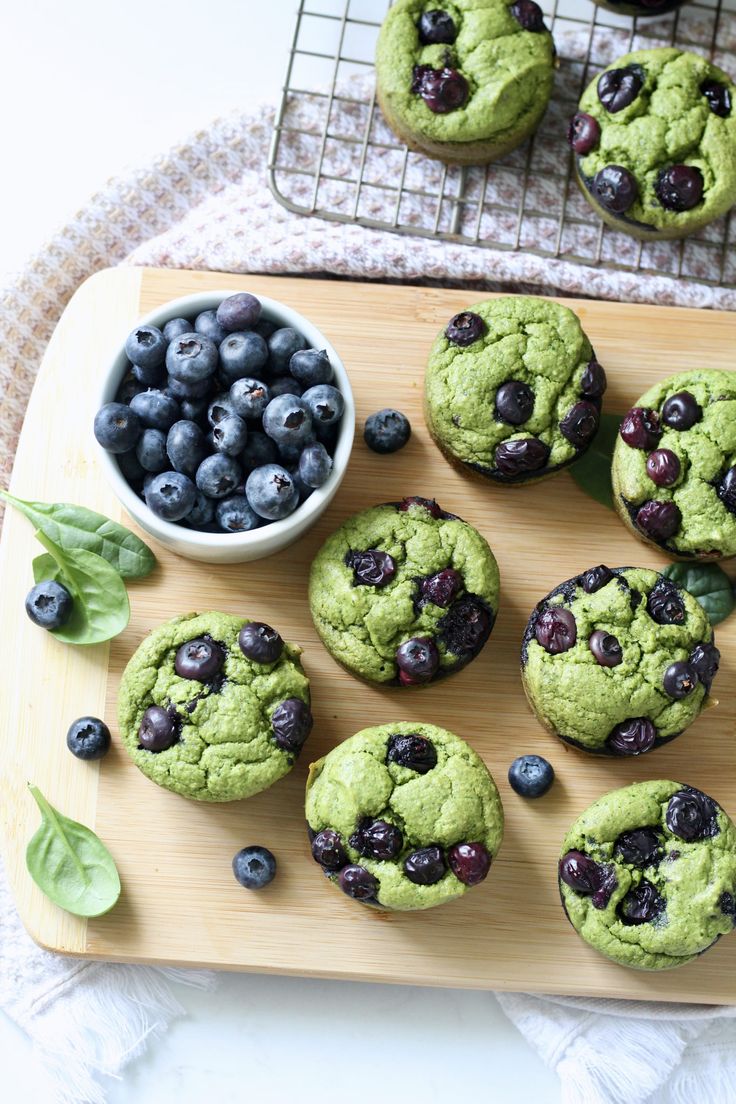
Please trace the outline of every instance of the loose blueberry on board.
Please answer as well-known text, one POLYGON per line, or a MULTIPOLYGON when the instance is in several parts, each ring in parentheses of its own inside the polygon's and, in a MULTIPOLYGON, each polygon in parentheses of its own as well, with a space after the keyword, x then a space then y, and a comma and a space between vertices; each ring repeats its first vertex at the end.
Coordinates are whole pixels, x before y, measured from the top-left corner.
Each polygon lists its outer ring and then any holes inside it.
POLYGON ((342 417, 344 410, 344 400, 341 392, 334 385, 326 384, 309 388, 300 396, 309 409, 315 426, 318 430, 320 426, 327 427, 336 425, 342 417))
POLYGON ((259 334, 251 331, 231 334, 224 339, 219 347, 220 370, 226 382, 232 383, 239 379, 264 370, 267 366, 269 355, 267 343, 259 334))
POLYGON ((326 350, 302 349, 294 353, 289 362, 289 373, 305 387, 308 388, 322 384, 329 384, 333 378, 334 373, 326 350))
POLYGON ((160 329, 150 325, 141 325, 131 332, 125 343, 125 352, 131 363, 140 367, 154 372, 160 370, 164 365, 168 341, 160 329))
POLYGON ((250 506, 259 517, 272 521, 279 520, 294 512, 298 504, 299 495, 292 476, 285 468, 277 464, 269 464, 255 469, 248 475, 245 486, 246 497, 250 506))
POLYGON ((661 418, 662 422, 670 428, 680 431, 687 430, 702 419, 702 409, 692 394, 686 391, 682 391, 671 396, 663 403, 661 418))
POLYGON ((327 871, 336 872, 348 865, 349 859, 339 833, 332 829, 324 829, 315 835, 312 841, 311 848, 313 859, 327 871))
POLYGON ((158 474, 154 476, 145 493, 145 501, 154 514, 163 520, 175 522, 184 518, 193 509, 196 499, 196 488, 193 482, 184 474, 172 471, 158 474))
POLYGON ((704 187, 704 181, 702 173, 697 167, 678 164, 661 171, 656 180, 654 190, 659 201, 666 209, 678 212, 683 212, 692 209, 698 205, 702 199, 704 187))
POLYGON ((599 124, 595 118, 584 112, 577 112, 571 119, 567 133, 567 140, 574 152, 581 156, 585 156, 597 146, 600 139, 601 130, 599 124))
POLYGON ((448 850, 447 858, 450 868, 455 876, 464 884, 470 886, 477 885, 485 879, 490 869, 491 863, 491 857, 484 845, 480 842, 457 843, 448 850))
POLYGON ((246 532, 256 529, 262 524, 262 520, 251 508, 245 496, 236 494, 220 500, 215 503, 215 518, 220 531, 231 533, 239 533, 246 532))
POLYGON ((589 648, 599 665, 609 668, 617 666, 623 661, 623 653, 620 643, 615 635, 607 633, 603 630, 595 630, 589 638, 589 648))
POLYGON ((66 742, 68 748, 76 758, 87 761, 98 760, 105 756, 111 747, 111 737, 109 729, 105 723, 97 717, 85 716, 74 720, 67 731, 66 742))
POLYGON ((627 66, 622 68, 606 71, 600 75, 597 85, 598 98, 603 107, 611 114, 617 113, 627 107, 635 100, 644 84, 644 74, 639 66, 627 66))
POLYGON ((137 415, 128 406, 115 402, 104 404, 97 413, 94 420, 94 434, 98 442, 105 450, 115 454, 124 453, 134 448, 142 431, 142 425, 137 415))
POLYGON ((390 736, 388 745, 387 761, 414 771, 419 774, 424 775, 434 768, 437 763, 437 752, 432 742, 426 738, 416 734, 390 736))
POLYGON ((223 299, 216 311, 217 322, 227 331, 234 331, 249 330, 257 325, 261 316, 261 304, 257 297, 247 292, 240 292, 223 299))
POLYGON ((53 580, 37 583, 29 592, 25 600, 25 610, 30 620, 39 627, 52 631, 62 627, 70 618, 73 608, 73 599, 71 594, 65 586, 53 580))
POLYGON ((177 674, 183 678, 196 680, 202 682, 207 682, 214 678, 220 671, 225 661, 225 653, 222 647, 214 641, 205 637, 192 640, 180 646, 176 653, 174 666, 177 674))
POLYGON ((333 461, 323 444, 315 443, 306 446, 300 454, 298 469, 299 477, 306 486, 313 489, 320 487, 325 483, 332 471, 333 461))
POLYGON ((358 865, 350 865, 344 867, 340 872, 338 880, 340 887, 345 894, 357 900, 366 901, 375 900, 379 887, 379 882, 367 869, 358 865))
POLYGON ((207 337, 219 346, 226 337, 228 332, 217 321, 216 311, 212 310, 207 310, 202 312, 195 318, 194 327, 195 332, 207 337))
POLYGON ((404 871, 408 879, 414 884, 427 886, 435 884, 445 876, 447 866, 442 850, 439 846, 433 845, 428 847, 418 849, 408 855, 404 862, 404 871))
POLYGON ((516 758, 511 764, 508 771, 508 781, 514 791, 522 797, 531 798, 539 797, 548 792, 554 780, 554 770, 550 763, 542 757, 534 754, 528 754, 516 758))
POLYGON ((261 889, 273 881, 277 871, 277 862, 272 852, 264 847, 255 845, 241 849, 234 857, 232 861, 232 867, 235 878, 245 889, 256 890, 261 889))
POLYGON ((457 29, 451 16, 447 11, 436 9, 423 12, 418 23, 419 42, 423 45, 446 44, 450 45, 455 42, 457 35, 457 29))
POLYGON ((656 740, 657 731, 653 723, 646 718, 631 718, 614 727, 607 739, 606 744, 607 749, 614 755, 627 756, 645 754, 651 750, 656 740))
POLYGON ((535 624, 535 636, 538 642, 549 654, 556 655, 568 651, 575 645, 577 638, 577 627, 575 618, 571 611, 560 607, 549 607, 540 614, 535 624))
POLYGON ((145 711, 139 728, 138 739, 141 748, 152 752, 159 752, 167 749, 177 742, 178 736, 176 719, 169 711, 157 705, 152 705, 145 711))
MULTIPOLYGON (((380 454, 391 454, 403 448, 409 441, 411 434, 411 427, 409 421, 404 414, 397 410, 390 408, 385 408, 369 415, 366 421, 364 429, 364 440, 368 447, 373 451, 380 454)), ((303 399, 308 402, 306 394, 303 399)))
POLYGON ((531 417, 534 407, 534 392, 524 381, 510 380, 499 387, 496 393, 494 414, 497 420, 513 425, 522 425, 531 417))
POLYGON ((271 724, 275 742, 281 749, 298 755, 313 726, 313 718, 310 708, 300 698, 289 698, 278 705, 271 715, 271 724))
POLYGON ((613 164, 605 166, 596 173, 592 183, 592 193, 599 203, 606 209, 614 214, 623 214, 631 207, 637 198, 638 186, 634 177, 626 168, 613 164))
POLYGON ((466 78, 456 69, 446 66, 441 69, 435 69, 428 65, 418 65, 414 67, 411 91, 421 97, 431 111, 436 114, 447 114, 465 105, 469 94, 469 87, 466 78))
POLYGON ((246 624, 240 631, 238 640, 241 651, 246 658, 257 663, 268 664, 277 662, 283 651, 283 639, 277 631, 265 623, 253 621, 246 624))

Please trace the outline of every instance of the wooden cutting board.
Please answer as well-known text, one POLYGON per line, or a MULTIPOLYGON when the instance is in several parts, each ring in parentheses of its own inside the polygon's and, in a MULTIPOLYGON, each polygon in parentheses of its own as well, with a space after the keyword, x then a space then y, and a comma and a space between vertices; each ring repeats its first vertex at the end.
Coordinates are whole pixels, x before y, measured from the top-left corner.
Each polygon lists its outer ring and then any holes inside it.
MULTIPOLYGON (((160 565, 150 578, 129 585, 133 614, 128 629, 110 645, 84 649, 62 645, 30 624, 22 609, 38 547, 27 520, 8 510, 0 550, 0 630, 4 644, 0 675, 1 815, 5 862, 21 915, 32 936, 47 948, 90 957, 394 982, 736 1004, 736 937, 724 939, 702 959, 679 970, 647 976, 610 964, 579 940, 562 915, 556 885, 556 854, 567 826, 598 794, 631 781, 660 777, 682 780, 706 790, 736 816, 736 771, 734 767, 736 615, 717 630, 724 661, 715 689, 720 702, 675 742, 639 760, 599 760, 564 746, 545 733, 527 709, 518 672, 519 640, 532 605, 554 585, 596 563, 660 566, 665 560, 629 535, 614 515, 581 493, 567 473, 527 489, 501 489, 466 478, 450 467, 429 440, 421 413, 423 367, 434 335, 452 314, 478 298, 467 292, 313 280, 122 268, 99 272, 79 289, 54 334, 34 391, 17 455, 11 490, 22 497, 79 502, 119 519, 123 513, 103 480, 91 431, 100 379, 112 352, 140 315, 174 297, 204 289, 245 289, 279 298, 304 313, 329 335, 347 365, 355 391, 359 428, 349 472, 326 517, 296 546, 259 563, 221 567, 187 562, 156 547, 160 565), (362 909, 328 884, 309 855, 301 806, 307 763, 366 725, 398 719, 432 721, 460 733, 481 753, 499 784, 507 817, 505 841, 487 883, 456 903, 424 913, 393 915, 362 909), (220 806, 199 805, 155 787, 131 765, 116 736, 116 695, 121 672, 145 632, 173 614, 215 608, 268 621, 303 648, 313 691, 316 726, 301 761, 286 781, 246 802, 220 806), (422 692, 372 689, 352 679, 324 651, 311 624, 305 597, 309 564, 320 543, 350 512, 410 494, 431 496, 481 529, 495 550, 502 574, 502 608, 489 645, 467 671, 422 692), (25 781, 33 780, 62 811, 94 828, 110 848, 120 869, 124 894, 111 914, 89 922, 67 915, 44 898, 25 871, 24 852, 39 819, 25 781), (376 457, 363 445, 360 428, 368 412, 392 404, 411 417, 414 433, 408 448, 393 457, 376 457), (114 748, 101 764, 80 763, 64 747, 69 721, 85 713, 105 716, 114 733, 114 748), (545 799, 527 802, 511 792, 505 777, 511 759, 526 751, 544 754, 554 763, 558 781, 545 799), (247 893, 234 881, 229 864, 237 849, 256 842, 271 847, 279 861, 279 877, 262 893, 247 893)), ((581 301, 573 303, 609 375, 608 410, 623 411, 656 378, 694 366, 734 368, 736 314, 581 301)))

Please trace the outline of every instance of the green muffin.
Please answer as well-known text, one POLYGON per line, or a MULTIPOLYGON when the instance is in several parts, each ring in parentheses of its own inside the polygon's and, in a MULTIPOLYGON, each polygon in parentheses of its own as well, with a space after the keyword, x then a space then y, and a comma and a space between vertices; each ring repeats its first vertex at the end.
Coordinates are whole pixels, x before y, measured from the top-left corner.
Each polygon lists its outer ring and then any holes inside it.
POLYGON ((622 520, 637 536, 678 558, 717 559, 736 555, 736 372, 698 369, 671 376, 647 390, 623 419, 614 451, 612 477, 615 506, 622 520))
POLYGON ((425 417, 433 439, 450 461, 499 483, 512 485, 539 480, 574 462, 589 447, 598 429, 602 396, 606 388, 606 376, 575 313, 558 303, 533 297, 507 296, 484 301, 453 317, 432 345, 425 375, 425 417))
POLYGON ((378 103, 389 125, 408 147, 447 162, 482 164, 511 151, 536 129, 546 110, 552 88, 556 55, 553 40, 545 25, 542 12, 535 0, 518 0, 510 5, 502 0, 455 0, 438 8, 434 0, 397 0, 386 16, 378 40, 375 60, 378 103))
POLYGON ((699 55, 672 48, 665 47, 632 52, 617 60, 587 87, 567 134, 573 148, 578 182, 588 201, 607 224, 643 240, 678 238, 691 234, 727 212, 736 200, 736 114, 733 109, 736 87, 727 74, 699 55))
POLYGON ((682 733, 697 717, 705 705, 720 661, 708 615, 687 591, 656 571, 636 568, 609 569, 602 564, 558 586, 535 607, 524 634, 521 657, 523 683, 529 702, 539 720, 554 734, 585 751, 619 756, 643 754, 682 733))
POLYGON ((326 541, 312 563, 309 586, 309 603, 315 626, 329 653, 351 673, 370 682, 386 685, 421 686, 462 669, 479 653, 491 632, 498 608, 499 578, 497 563, 486 540, 470 525, 441 509, 435 501, 414 497, 368 509, 347 519, 326 541))
POLYGON ((313 856, 328 877, 352 898, 374 906, 400 911, 427 909, 459 897, 486 877, 503 836, 503 811, 498 791, 484 763, 466 742, 449 731, 427 724, 399 722, 366 729, 352 736, 310 767, 306 796, 306 815, 313 856))
POLYGON ((271 786, 290 771, 312 727, 308 678, 300 667, 301 648, 284 642, 276 631, 265 624, 218 612, 182 615, 162 624, 144 639, 124 669, 118 703, 120 731, 125 747, 138 768, 153 782, 178 794, 200 801, 220 802, 246 798, 271 786))
POLYGON ((559 887, 565 913, 580 936, 594 948, 621 965, 646 970, 670 969, 691 961, 733 929, 736 918, 736 828, 719 804, 697 789, 670 781, 657 780, 638 783, 610 792, 591 805, 572 826, 564 840, 559 865, 559 887))

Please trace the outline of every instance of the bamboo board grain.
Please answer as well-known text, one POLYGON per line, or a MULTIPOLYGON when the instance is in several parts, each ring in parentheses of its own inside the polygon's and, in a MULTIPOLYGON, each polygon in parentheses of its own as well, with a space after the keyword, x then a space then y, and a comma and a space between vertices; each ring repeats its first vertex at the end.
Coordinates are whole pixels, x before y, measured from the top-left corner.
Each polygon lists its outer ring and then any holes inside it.
MULTIPOLYGON (((653 777, 680 778, 711 793, 736 815, 736 769, 734 765, 736 616, 717 631, 724 659, 716 690, 721 702, 673 744, 637 761, 595 759, 561 745, 541 729, 526 707, 518 670, 518 645, 530 608, 553 585, 595 563, 661 565, 664 559, 629 536, 613 515, 581 493, 566 473, 535 487, 504 491, 467 478, 449 466, 428 439, 421 413, 423 367, 431 340, 450 315, 478 298, 467 292, 283 278, 121 268, 98 273, 76 293, 56 331, 44 361, 18 449, 11 489, 23 497, 80 502, 119 518, 122 512, 99 471, 91 428, 101 374, 112 350, 141 314, 174 297, 200 289, 247 289, 287 301, 329 334, 352 376, 360 426, 368 412, 389 403, 407 411, 415 430, 410 445, 394 458, 371 455, 358 435, 347 478, 326 516, 298 545, 264 562, 224 567, 190 563, 156 548, 161 565, 149 579, 131 584, 131 625, 113 644, 86 650, 65 647, 30 624, 23 613, 23 598, 31 582, 30 563, 38 548, 26 519, 7 513, 0 550, 0 630, 9 644, 0 672, 1 823, 7 868, 22 918, 36 941, 59 951, 93 957, 395 982, 736 1004, 736 937, 722 940, 706 957, 678 971, 641 975, 609 963, 583 944, 564 920, 556 890, 555 857, 567 824, 595 797, 614 786, 653 777), (63 738, 69 721, 82 713, 105 715, 115 734, 116 691, 122 669, 146 630, 178 612, 214 607, 266 620, 304 647, 317 724, 301 763, 283 783, 247 802, 218 807, 197 805, 155 787, 133 767, 117 742, 102 765, 81 763, 68 754, 63 738), (508 818, 504 844, 488 882, 461 901, 426 913, 393 916, 359 908, 326 883, 309 857, 301 808, 307 763, 366 724, 413 718, 443 724, 469 739, 486 760, 499 785, 508 818), (502 574, 502 610, 488 646, 467 671, 420 693, 373 689, 350 679, 327 654, 315 636, 304 598, 309 561, 328 532, 353 510, 408 494, 430 495, 480 528, 496 551, 502 574), (38 818, 25 784, 31 778, 63 812, 92 826, 113 850, 125 891, 113 913, 88 923, 67 915, 44 899, 25 872, 24 851, 38 818), (547 798, 527 803, 509 791, 507 764, 521 752, 542 752, 556 765, 557 782, 547 798), (230 859, 241 845, 268 844, 279 857, 280 874, 268 891, 249 895, 231 878, 230 859)), ((696 364, 733 369, 736 314, 580 301, 574 304, 610 377, 607 409, 623 411, 655 378, 696 364)))

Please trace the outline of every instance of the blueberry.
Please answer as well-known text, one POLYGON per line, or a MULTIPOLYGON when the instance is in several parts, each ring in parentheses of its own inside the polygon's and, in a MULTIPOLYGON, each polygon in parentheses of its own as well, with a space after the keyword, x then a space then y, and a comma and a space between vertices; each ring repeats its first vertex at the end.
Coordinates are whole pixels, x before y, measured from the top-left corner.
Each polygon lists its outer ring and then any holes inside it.
POLYGON ((245 496, 236 494, 218 501, 215 508, 216 521, 220 529, 226 532, 237 533, 250 531, 260 526, 261 520, 250 507, 245 496))
POLYGON ((178 648, 175 658, 174 667, 177 674, 182 678, 196 680, 202 682, 207 682, 220 672, 224 664, 226 656, 222 646, 207 637, 194 639, 185 643, 178 648))
POLYGON ((132 372, 126 375, 119 387, 116 393, 114 402, 124 405, 128 405, 134 396, 146 390, 146 385, 138 380, 132 372))
POLYGON ((278 458, 278 450, 274 441, 264 433, 257 431, 250 432, 245 446, 239 457, 239 462, 246 474, 255 468, 276 462, 278 458))
POLYGON ((523 29, 530 32, 541 32, 547 30, 544 20, 543 12, 536 0, 517 0, 511 6, 511 11, 514 16, 523 29))
POLYGON ((436 519, 445 517, 449 518, 453 517, 442 510, 438 503, 433 499, 429 499, 419 496, 407 496, 397 506, 398 512, 406 512, 415 507, 420 507, 436 519))
POLYGON ((640 868, 644 868, 656 862, 662 852, 660 836, 653 830, 649 828, 641 828, 622 833, 615 842, 614 855, 621 861, 640 868))
POLYGON ((131 365, 131 373, 134 379, 142 385, 142 389, 153 388, 158 389, 162 387, 166 378, 166 373, 165 368, 160 367, 155 369, 145 368, 138 365, 131 365))
POLYGON ((604 167, 597 172, 592 183, 592 193, 599 203, 607 210, 614 214, 623 214, 631 207, 636 200, 638 192, 638 186, 635 178, 627 169, 619 165, 611 164, 604 167))
POLYGON ((260 517, 273 521, 284 518, 293 512, 298 504, 298 492, 293 478, 285 468, 277 464, 266 464, 251 471, 247 478, 245 489, 247 499, 250 506, 260 517))
POLYGON ((696 645, 689 658, 690 662, 697 674, 700 681, 708 692, 719 668, 720 662, 720 651, 714 644, 710 643, 696 645))
POLYGON ((732 513, 736 514, 736 467, 730 467, 725 473, 716 486, 717 493, 727 510, 732 513))
POLYGON ((491 863, 491 857, 485 846, 479 842, 457 843, 449 849, 447 857, 450 868, 457 879, 464 884, 470 886, 477 885, 485 879, 490 869, 491 863))
POLYGON ((402 850, 403 844, 403 837, 399 828, 394 825, 382 820, 369 819, 357 826, 359 827, 349 841, 351 846, 363 856, 381 861, 386 861, 396 858, 402 850))
POLYGON ((655 584, 650 593, 647 602, 647 611, 654 621, 661 625, 674 624, 683 624, 686 616, 684 604, 679 589, 667 578, 661 577, 655 584))
POLYGON ((303 400, 293 395, 282 395, 272 399, 263 413, 263 430, 279 445, 297 446, 306 443, 312 432, 312 418, 309 409, 303 400))
POLYGON ((198 467, 195 478, 197 488, 208 497, 215 499, 222 499, 232 494, 240 484, 243 474, 240 465, 232 458, 219 452, 205 458, 198 467))
POLYGON ((472 311, 465 311, 453 316, 447 326, 445 332, 447 339, 453 344, 463 347, 470 345, 480 339, 485 333, 487 328, 483 319, 472 311))
POLYGON ((218 365, 218 349, 214 342, 205 336, 192 332, 174 339, 168 347, 166 357, 166 366, 169 374, 180 381, 190 383, 211 377, 216 372, 218 365))
POLYGON ((330 476, 333 466, 333 462, 324 446, 318 442, 306 446, 301 452, 299 460, 298 473, 301 480, 307 487, 313 489, 322 486, 330 476))
POLYGON ((306 348, 306 341, 303 336, 291 327, 284 327, 274 331, 268 339, 268 346, 271 370, 276 375, 284 375, 288 374, 291 359, 295 353, 306 348))
POLYGON ((303 389, 302 385, 290 375, 287 375, 276 379, 269 383, 269 387, 272 398, 287 394, 293 395, 298 397, 302 395, 303 389))
POLYGON ((125 342, 125 352, 131 363, 147 370, 153 371, 160 370, 163 366, 165 361, 167 345, 167 340, 161 330, 154 326, 148 325, 141 325, 131 332, 125 342))
POLYGON ((265 623, 253 621, 244 625, 240 631, 238 639, 240 649, 246 658, 257 663, 269 664, 277 662, 283 652, 283 639, 277 631, 265 623))
POLYGON ((534 392, 527 384, 519 380, 509 380, 501 385, 496 392, 495 401, 494 417, 498 420, 513 425, 521 425, 531 417, 534 407, 534 392))
POLYGON ((600 399, 606 391, 607 385, 607 379, 605 371, 601 364, 593 358, 586 367, 581 378, 581 392, 584 397, 591 399, 600 399))
POLYGON ((74 721, 68 729, 66 739, 67 746, 74 756, 82 760, 98 760, 105 756, 110 749, 111 737, 109 729, 103 721, 98 718, 90 716, 84 716, 74 721))
POLYGON ((289 362, 289 373, 307 388, 323 384, 329 384, 333 378, 333 369, 326 350, 302 349, 294 353, 289 362))
POLYGON ((598 80, 597 87, 598 98, 602 105, 609 113, 614 114, 626 108, 636 99, 644 83, 644 72, 638 65, 632 65, 603 72, 598 80))
POLYGON ((396 409, 386 408, 367 416, 364 431, 364 439, 368 447, 373 451, 380 454, 391 454, 403 448, 409 440, 411 435, 411 426, 405 415, 396 409))
POLYGON ((177 317, 168 321, 163 328, 163 334, 167 344, 179 337, 192 332, 192 324, 190 320, 181 317, 177 317))
POLYGON ((396 563, 389 553, 374 548, 361 551, 349 551, 345 557, 345 564, 353 569, 353 585, 366 585, 378 588, 385 586, 392 580, 396 572, 396 563))
POLYGON ((137 457, 135 449, 117 456, 118 465, 122 474, 129 484, 134 485, 140 484, 143 480, 146 473, 139 461, 137 457))
POLYGON ((614 578, 613 572, 603 564, 586 571, 581 577, 581 585, 583 590, 588 594, 595 593, 614 578))
POLYGON ((652 921, 661 914, 665 906, 665 902, 653 884, 643 877, 640 882, 627 893, 618 906, 618 914, 625 925, 636 925, 652 921))
POLYGON ((598 145, 601 133, 600 126, 595 118, 584 112, 577 112, 571 119, 567 133, 567 139, 574 152, 581 156, 585 156, 598 145))
POLYGON ((253 295, 246 292, 233 294, 222 301, 217 309, 217 321, 226 331, 238 331, 251 329, 257 325, 261 316, 261 302, 253 295))
POLYGON ((493 623, 492 615, 484 603, 474 595, 466 594, 453 602, 448 611, 438 622, 438 628, 448 651, 459 656, 464 663, 478 653, 490 634, 493 623))
POLYGON ((495 450, 495 465, 498 472, 507 478, 512 479, 522 476, 529 472, 539 471, 545 467, 549 458, 550 452, 549 446, 537 438, 529 437, 502 442, 495 450))
POLYGON ((659 201, 665 209, 680 212, 690 210, 697 206, 702 200, 704 188, 704 181, 702 173, 697 167, 681 164, 677 164, 662 170, 655 181, 654 190, 659 201))
POLYGON ((657 486, 671 486, 676 482, 680 474, 681 467, 679 459, 675 453, 668 449, 657 449, 649 454, 646 464, 646 470, 649 477, 657 486))
POLYGON ((117 454, 124 453, 134 448, 142 431, 142 426, 138 417, 130 407, 119 403, 112 402, 106 404, 99 409, 94 420, 94 434, 99 444, 107 451, 117 454))
POLYGON ((570 888, 582 895, 591 896, 599 890, 602 880, 602 869, 600 865, 584 853, 577 850, 571 850, 560 859, 558 870, 560 879, 570 888))
POLYGON ((216 310, 205 310, 198 315, 194 322, 194 331, 210 339, 218 346, 228 335, 228 331, 221 326, 217 320, 216 310))
POLYGON ((215 427, 227 417, 237 414, 235 407, 228 393, 219 393, 210 403, 207 410, 207 418, 210 426, 215 427))
POLYGON ((324 384, 309 388, 300 396, 309 409, 315 426, 319 430, 319 426, 328 427, 336 425, 342 417, 344 410, 344 399, 340 391, 332 385, 324 384))
POLYGON ((436 9, 422 12, 418 25, 418 32, 419 40, 422 45, 445 44, 451 45, 455 42, 457 35, 457 29, 451 16, 447 11, 436 9))
POLYGON ((234 412, 243 419, 260 419, 271 399, 271 394, 267 385, 261 381, 254 378, 247 377, 235 380, 228 395, 234 412))
POLYGON ((169 460, 166 447, 166 436, 161 430, 147 428, 143 432, 136 446, 136 456, 141 466, 148 472, 157 473, 166 470, 169 466, 169 460))
POLYGON ((192 421, 199 425, 204 426, 207 422, 208 400, 206 396, 200 399, 184 399, 180 401, 181 414, 183 419, 192 421))
POLYGON ((716 835, 719 830, 717 819, 718 810, 715 802, 705 794, 694 788, 687 787, 672 796, 669 801, 665 818, 666 825, 671 833, 688 842, 710 838, 716 835))
POLYGON ((582 448, 588 444, 594 436, 598 428, 599 418, 599 408, 591 402, 584 400, 575 404, 568 412, 559 424, 560 431, 565 438, 577 448, 582 448))
POLYGON ((676 700, 681 700, 693 692, 699 683, 699 676, 694 665, 687 661, 676 661, 668 666, 663 677, 663 687, 667 695, 676 700))
POLYGON ((311 844, 312 857, 327 871, 336 872, 348 865, 349 859, 340 836, 335 830, 327 828, 316 834, 311 844))
POLYGON ((577 638, 577 627, 574 615, 569 610, 559 607, 549 607, 543 611, 537 619, 535 626, 535 637, 539 644, 550 654, 555 655, 563 653, 569 650, 575 645, 577 638))
POLYGON ((145 497, 146 503, 155 515, 166 521, 179 521, 189 514, 196 502, 196 489, 193 483, 185 474, 173 471, 156 474, 148 487, 145 497))
POLYGON ((515 758, 508 770, 508 781, 514 791, 522 797, 535 798, 543 795, 550 789, 555 777, 553 768, 547 760, 540 756, 531 754, 515 758))
POLYGON ((141 748, 153 752, 158 752, 168 749, 178 741, 178 735, 176 718, 167 710, 155 704, 146 709, 141 722, 138 733, 138 740, 141 748))
POLYGON ((225 338, 219 348, 220 366, 223 375, 228 383, 232 383, 237 380, 255 373, 262 373, 268 362, 268 347, 264 338, 254 332, 248 332, 231 334, 225 338))
POLYGON ((250 846, 240 850, 234 857, 232 861, 232 867, 235 878, 245 889, 256 890, 261 889, 273 881, 277 871, 276 859, 270 850, 261 846, 250 846))
POLYGON ((358 865, 350 865, 344 867, 340 872, 338 881, 341 889, 347 895, 357 900, 362 900, 366 901, 375 900, 379 887, 379 882, 367 869, 358 865))
POLYGON ((416 734, 394 735, 390 737, 388 742, 387 761, 395 763, 400 766, 414 771, 419 774, 424 775, 434 768, 437 763, 437 752, 432 742, 428 739, 416 734))
POLYGON ((174 470, 193 477, 206 454, 206 446, 203 432, 195 423, 187 420, 181 420, 174 423, 171 427, 166 438, 166 450, 170 463, 174 470))
POLYGON ((212 380, 208 378, 187 383, 179 380, 172 376, 168 376, 165 392, 178 401, 188 399, 201 399, 210 392, 212 384, 212 380))
POLYGON ((445 114, 463 107, 469 97, 469 87, 466 78, 456 69, 446 66, 441 69, 436 69, 429 65, 415 65, 413 72, 411 91, 420 96, 431 111, 436 114, 445 114))
POLYGON ((623 419, 619 428, 619 433, 622 440, 631 447, 648 451, 656 447, 662 432, 660 426, 659 416, 656 411, 646 408, 635 407, 630 409, 623 419))
POLYGON ((711 111, 718 116, 725 118, 729 116, 731 112, 732 104, 731 94, 728 87, 714 80, 705 80, 700 87, 700 91, 705 97, 711 111))
POLYGON ((682 518, 680 510, 674 502, 650 500, 642 505, 638 510, 635 517, 635 524, 646 536, 657 542, 663 542, 674 536, 680 528, 682 518))
POLYGON ((619 665, 623 659, 622 649, 619 641, 616 636, 608 633, 603 630, 596 630, 590 635, 588 643, 590 650, 599 665, 608 668, 612 668, 619 665))
POLYGON ((436 845, 421 848, 408 855, 403 864, 406 876, 413 883, 419 885, 433 885, 440 881, 446 873, 446 865, 445 858, 440 847, 436 845))
POLYGON ((702 409, 692 394, 686 390, 672 395, 663 403, 661 418, 662 422, 669 427, 679 431, 685 431, 701 420, 702 416, 702 409))
POLYGON ((278 747, 285 751, 298 754, 309 735, 313 725, 313 719, 311 711, 308 705, 298 698, 289 698, 279 704, 274 710, 271 716, 271 725, 275 741, 278 747))
POLYGON ((269 338, 279 327, 278 324, 272 320, 261 317, 257 324, 253 327, 254 331, 264 338, 267 342, 269 338))
POLYGON ((609 751, 614 755, 628 756, 644 754, 650 751, 654 745, 657 737, 657 731, 653 723, 648 718, 630 718, 614 727, 607 738, 606 744, 609 751))
POLYGON ((51 631, 62 627, 70 618, 73 608, 73 602, 72 595, 66 587, 52 579, 36 584, 30 591, 25 600, 25 609, 28 616, 35 625, 51 631))
POLYGON ((213 428, 212 435, 214 447, 216 451, 230 457, 238 456, 244 448, 247 441, 248 430, 245 421, 236 414, 232 414, 221 419, 213 428))
POLYGON ((447 568, 430 576, 423 578, 419 585, 420 594, 422 599, 442 608, 448 608, 457 596, 463 585, 463 579, 459 572, 452 568, 447 568))
POLYGON ((182 520, 188 525, 196 529, 206 529, 213 524, 215 516, 215 502, 198 490, 196 496, 194 505, 190 511, 182 520))
POLYGON ((181 418, 181 411, 178 401, 161 390, 154 389, 145 391, 133 397, 131 401, 130 408, 137 416, 143 426, 167 432, 173 424, 181 418))
POLYGON ((439 668, 440 658, 437 646, 431 638, 425 636, 410 639, 401 644, 397 649, 395 658, 399 671, 399 679, 405 684, 428 682, 439 668))

